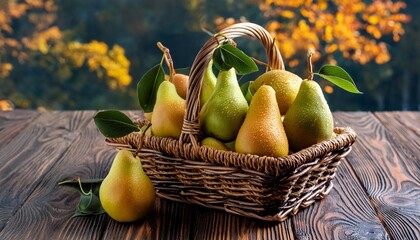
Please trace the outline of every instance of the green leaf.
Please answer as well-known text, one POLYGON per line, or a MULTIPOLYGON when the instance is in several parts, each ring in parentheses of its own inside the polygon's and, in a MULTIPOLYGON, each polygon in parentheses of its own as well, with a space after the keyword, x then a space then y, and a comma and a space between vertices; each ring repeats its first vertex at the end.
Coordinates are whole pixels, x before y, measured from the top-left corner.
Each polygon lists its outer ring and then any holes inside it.
POLYGON ((225 44, 220 46, 214 51, 213 56, 214 65, 221 70, 228 70, 232 67, 234 67, 236 71, 239 75, 243 75, 258 71, 258 67, 254 61, 242 51, 230 44, 225 44))
POLYGON ((320 69, 319 73, 313 73, 323 78, 341 88, 349 92, 357 94, 363 94, 357 88, 352 78, 351 77, 345 70, 338 66, 332 65, 325 65, 320 69))
POLYGON ((220 70, 224 70, 226 71, 233 67, 229 65, 225 62, 225 58, 222 52, 220 47, 216 48, 213 54, 213 65, 220 70))
POLYGON ((123 113, 119 111, 115 110, 108 110, 104 111, 99 111, 94 117, 94 121, 97 127, 100 131, 105 137, 114 138, 122 137, 132 132, 140 130, 138 126, 133 123, 130 118, 123 113))
POLYGON ((164 81, 165 77, 164 71, 160 63, 149 70, 144 74, 140 80, 137 85, 137 90, 139 103, 141 108, 144 112, 152 112, 156 101, 156 95, 159 85, 164 81))
POLYGON ((66 180, 57 184, 60 186, 68 187, 76 190, 80 193, 80 198, 79 203, 76 209, 74 216, 78 216, 97 215, 105 213, 105 211, 102 206, 99 197, 99 191, 100 185, 104 179, 83 179, 85 180, 77 179, 71 179, 70 180, 66 180))
POLYGON ((240 87, 242 92, 246 99, 248 103, 249 105, 250 103, 252 98, 252 94, 249 87, 250 85, 253 81, 248 81, 241 85, 241 87, 240 87))

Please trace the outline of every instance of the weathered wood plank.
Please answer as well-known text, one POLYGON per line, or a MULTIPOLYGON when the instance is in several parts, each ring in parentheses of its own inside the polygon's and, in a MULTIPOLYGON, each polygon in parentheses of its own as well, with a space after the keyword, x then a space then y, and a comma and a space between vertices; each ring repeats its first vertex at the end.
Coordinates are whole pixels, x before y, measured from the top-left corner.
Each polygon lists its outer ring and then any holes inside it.
POLYGON ((343 159, 340 165, 335 178, 333 181, 334 185, 334 189, 325 198, 297 214, 293 219, 296 231, 297 239, 390 239, 386 230, 377 216, 374 208, 370 205, 368 196, 358 181, 347 160, 343 159))
MULTIPOLYGON (((352 153, 347 158, 367 193, 379 217, 383 222, 392 239, 418 239, 420 235, 420 181, 418 180, 420 175, 419 155, 412 156, 398 150, 403 143, 394 139, 392 135, 397 134, 384 127, 372 114, 364 112, 345 112, 335 114, 336 123, 342 126, 347 125, 352 127, 359 135, 352 153), (411 162, 415 164, 408 165, 411 162)), ((414 139, 408 139, 408 141, 418 141, 418 138, 414 139)))
POLYGON ((112 220, 110 220, 108 225, 104 234, 104 239, 182 239, 191 239, 191 232, 194 227, 192 224, 193 217, 192 212, 193 207, 189 205, 158 198, 156 198, 155 208, 146 218, 136 222, 123 224, 112 220))
POLYGON ((192 238, 197 240, 202 239, 221 239, 219 240, 228 239, 295 239, 291 220, 289 219, 284 222, 280 223, 266 222, 234 215, 219 211, 198 207, 196 207, 197 216, 196 217, 194 234, 192 238))
POLYGON ((5 146, 9 142, 22 130, 35 118, 37 117, 39 113, 35 111, 27 110, 15 110, 13 111, 0 111, 0 147, 5 146))
POLYGON ((105 145, 104 138, 98 131, 94 125, 92 120, 93 112, 87 113, 81 123, 88 123, 88 127, 84 124, 77 131, 80 135, 72 144, 61 158, 57 159, 55 165, 40 179, 40 183, 33 191, 26 201, 22 208, 17 211, 0 234, 0 238, 13 236, 17 234, 23 238, 46 239, 74 239, 78 238, 89 239, 100 239, 108 221, 107 215, 72 218, 79 199, 78 193, 73 190, 58 186, 57 183, 65 179, 75 178, 79 177, 83 179, 90 178, 98 178, 103 176, 108 170, 112 159, 116 151, 105 145), (44 230, 42 231, 31 231, 34 225, 44 230))
MULTIPOLYGON (((22 206, 26 204, 28 198, 38 186, 45 178, 44 177, 60 159, 63 154, 74 141, 80 137, 80 129, 87 124, 91 120, 92 112, 47 112, 42 114, 32 122, 5 146, 0 149, 0 187, 0 219, 0 231, 4 229, 10 220, 22 206)), ((61 211, 56 212, 54 207, 47 210, 44 214, 61 214, 61 211)), ((27 218, 33 218, 37 215, 32 215, 27 218)), ((32 231, 27 232, 32 234, 32 231)))
MULTIPOLYGON (((400 152, 404 152, 404 155, 409 156, 409 159, 414 159, 419 157, 420 149, 420 112, 375 112, 374 114, 379 120, 384 127, 392 134, 388 135, 395 140, 392 141, 400 143, 393 146, 400 152)), ((418 161, 406 161, 408 166, 416 168, 413 165, 419 164, 418 161)))

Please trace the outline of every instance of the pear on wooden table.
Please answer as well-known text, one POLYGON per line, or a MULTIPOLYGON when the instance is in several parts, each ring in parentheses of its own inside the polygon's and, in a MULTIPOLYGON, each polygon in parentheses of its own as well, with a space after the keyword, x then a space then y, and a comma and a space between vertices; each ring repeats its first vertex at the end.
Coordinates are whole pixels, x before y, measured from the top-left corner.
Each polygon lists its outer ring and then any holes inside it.
POLYGON ((237 80, 235 69, 231 68, 230 70, 222 70, 219 72, 215 88, 209 100, 205 103, 200 112, 200 124, 205 136, 213 137, 224 142, 234 141, 248 110, 248 103, 243 95, 237 80))
POLYGON ((156 96, 156 102, 153 109, 152 122, 151 131, 154 136, 165 137, 179 138, 181 133, 184 117, 186 109, 186 101, 178 95, 174 84, 168 81, 165 81, 160 84, 156 96))
POLYGON ((248 113, 238 133, 235 144, 235 150, 240 153, 246 153, 264 156, 280 157, 288 155, 289 150, 287 137, 283 127, 280 111, 278 106, 274 89, 270 86, 266 85, 262 85, 254 95, 251 101, 248 113))
POLYGON ((321 89, 317 82, 307 79, 302 82, 295 100, 289 109, 284 118, 283 124, 289 141, 289 145, 292 151, 298 151, 312 145, 332 138, 334 125, 333 121, 333 117, 329 107, 321 89))
POLYGON ((143 218, 150 212, 154 205, 155 199, 155 190, 151 181, 143 170, 141 162, 138 156, 135 157, 132 153, 127 150, 119 150, 113 161, 109 172, 101 184, 99 191, 100 202, 107 214, 115 220, 121 222, 131 222, 143 218))

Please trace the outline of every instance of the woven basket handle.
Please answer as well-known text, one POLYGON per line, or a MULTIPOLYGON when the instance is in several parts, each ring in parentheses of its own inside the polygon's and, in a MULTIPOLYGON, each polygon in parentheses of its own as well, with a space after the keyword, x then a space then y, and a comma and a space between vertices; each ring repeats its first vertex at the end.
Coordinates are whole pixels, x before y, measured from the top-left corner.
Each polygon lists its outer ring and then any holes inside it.
POLYGON ((230 26, 224 29, 207 41, 198 53, 192 65, 189 75, 190 79, 187 96, 187 109, 184 119, 180 140, 181 145, 184 143, 191 143, 195 146, 199 145, 198 143, 200 135, 199 115, 200 109, 200 95, 203 76, 214 51, 218 47, 220 42, 226 38, 224 37, 231 39, 242 36, 247 36, 260 41, 264 47, 266 51, 268 62, 268 69, 284 69, 284 64, 280 53, 274 42, 274 40, 270 34, 262 27, 256 24, 250 23, 239 23, 230 26))

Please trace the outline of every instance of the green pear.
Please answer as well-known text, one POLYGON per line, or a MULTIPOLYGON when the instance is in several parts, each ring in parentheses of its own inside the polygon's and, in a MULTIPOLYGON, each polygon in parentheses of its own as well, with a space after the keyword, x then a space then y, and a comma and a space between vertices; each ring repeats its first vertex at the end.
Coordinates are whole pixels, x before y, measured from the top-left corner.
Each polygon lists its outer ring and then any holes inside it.
POLYGON ((248 104, 241 91, 234 68, 229 69, 231 70, 223 70, 219 72, 215 88, 213 93, 208 101, 204 105, 200 113, 200 122, 201 128, 205 135, 218 139, 224 142, 228 142, 234 140, 245 117, 248 110, 248 104))
POLYGON ((250 84, 250 90, 252 94, 255 94, 259 87, 263 85, 268 85, 273 87, 276 93, 276 97, 279 108, 282 115, 285 115, 295 99, 299 90, 300 84, 302 83, 302 79, 294 73, 284 70, 272 70, 265 73, 258 77, 255 81, 250 84))
POLYGON ((200 99, 200 104, 202 108, 205 103, 206 103, 211 96, 214 90, 217 80, 212 68, 213 64, 213 60, 211 59, 204 73, 202 84, 200 99))
POLYGON ((217 139, 216 139, 212 137, 206 137, 201 141, 201 145, 220 150, 228 151, 228 149, 226 145, 222 142, 217 139))
POLYGON ((235 145, 236 141, 235 140, 233 141, 224 143, 225 145, 228 149, 229 150, 235 152, 235 145))
POLYGON ((186 109, 186 101, 177 94, 176 88, 174 84, 168 81, 163 81, 160 85, 157 92, 155 105, 153 109, 152 122, 151 131, 154 136, 165 137, 179 138, 181 133, 184 117, 186 109))
POLYGON ((277 102, 275 90, 270 86, 266 85, 262 85, 253 96, 250 105, 249 110, 236 138, 235 148, 236 152, 253 154, 263 156, 281 157, 288 155, 289 150, 287 137, 282 123, 281 116, 277 102))
POLYGON ((130 222, 135 221, 144 217, 150 212, 154 205, 155 199, 155 190, 151 181, 143 170, 141 162, 138 156, 134 157, 132 153, 127 150, 119 150, 114 159, 108 174, 104 179, 100 186, 99 193, 100 201, 102 206, 109 216, 115 220, 121 222, 130 222))
POLYGON ((321 89, 317 82, 310 80, 304 80, 301 85, 295 100, 284 117, 283 123, 289 141, 289 145, 292 151, 298 151, 312 145, 329 139, 332 137, 334 128, 333 117, 329 107, 321 89))

